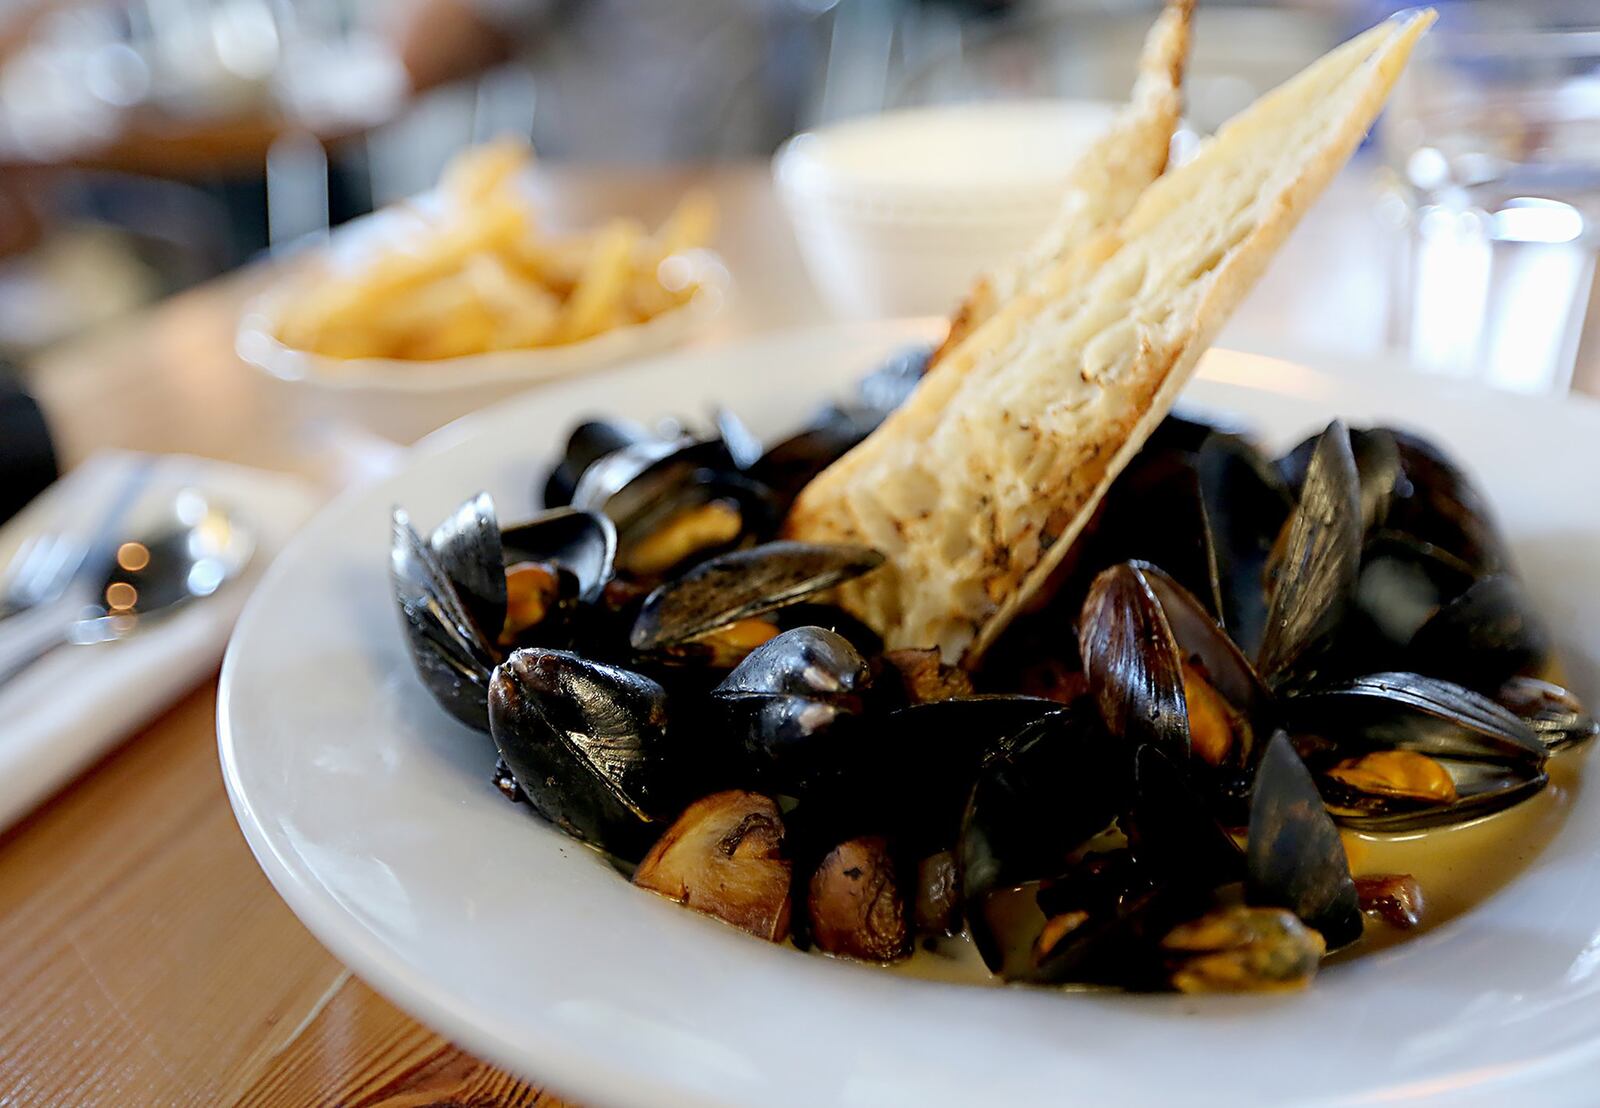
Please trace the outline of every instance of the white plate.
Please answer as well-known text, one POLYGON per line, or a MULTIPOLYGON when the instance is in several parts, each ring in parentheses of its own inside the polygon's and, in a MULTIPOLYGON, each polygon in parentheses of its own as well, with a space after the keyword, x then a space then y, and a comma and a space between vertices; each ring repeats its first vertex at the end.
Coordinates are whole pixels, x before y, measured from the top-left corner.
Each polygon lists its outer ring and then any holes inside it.
POLYGON ((414 239, 416 217, 411 208, 428 212, 438 207, 437 193, 426 193, 400 208, 387 208, 351 221, 336 230, 323 255, 286 271, 276 286, 250 303, 241 314, 235 344, 240 359, 282 383, 312 412, 343 418, 396 441, 411 442, 461 416, 536 385, 665 351, 703 333, 725 304, 731 278, 719 255, 705 248, 684 252, 685 278, 697 291, 686 303, 644 322, 610 330, 583 341, 559 346, 499 351, 443 359, 333 358, 288 346, 278 338, 279 321, 288 298, 299 294, 312 274, 356 267, 379 251, 414 239))
MULTIPOLYGON (((279 892, 328 948, 387 996, 461 1045, 590 1104, 939 1106, 1062 1103, 1186 1104, 1444 1102, 1593 1104, 1600 1035, 1600 793, 1583 788, 1557 838, 1517 880, 1469 914, 1397 948, 1328 969, 1307 994, 1278 998, 1179 998, 993 989, 918 981, 761 943, 630 887, 590 853, 501 799, 488 782, 493 746, 438 711, 412 675, 385 577, 389 507, 399 502, 430 523, 482 487, 515 517, 570 424, 584 415, 698 414, 721 400, 773 435, 925 326, 900 324, 806 330, 719 349, 689 352, 563 384, 470 418, 427 441, 400 475, 336 502, 279 558, 242 619, 224 665, 218 730, 227 783, 244 833, 279 892)), ((1283 445, 1338 414, 1357 422, 1381 419, 1424 428, 1466 460, 1498 507, 1533 592, 1555 624, 1578 690, 1600 697, 1600 407, 1514 398, 1413 379, 1338 379, 1260 357, 1214 354, 1188 398, 1242 415, 1283 445)))

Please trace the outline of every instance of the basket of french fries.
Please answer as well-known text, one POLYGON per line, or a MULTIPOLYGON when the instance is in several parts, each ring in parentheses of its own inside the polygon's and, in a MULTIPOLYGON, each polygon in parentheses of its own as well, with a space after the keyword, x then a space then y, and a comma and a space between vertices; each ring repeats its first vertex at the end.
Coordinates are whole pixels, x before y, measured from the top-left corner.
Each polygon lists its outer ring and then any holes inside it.
POLYGON ((681 343, 719 311, 729 280, 720 258, 706 247, 716 215, 709 196, 691 191, 653 232, 633 219, 616 218, 583 230, 557 231, 543 226, 524 186, 532 152, 525 144, 504 142, 472 149, 452 163, 434 192, 353 222, 337 232, 326 250, 294 269, 246 310, 240 324, 237 349, 244 360, 337 406, 341 413, 393 438, 412 439, 491 401, 546 380, 601 367, 681 343))

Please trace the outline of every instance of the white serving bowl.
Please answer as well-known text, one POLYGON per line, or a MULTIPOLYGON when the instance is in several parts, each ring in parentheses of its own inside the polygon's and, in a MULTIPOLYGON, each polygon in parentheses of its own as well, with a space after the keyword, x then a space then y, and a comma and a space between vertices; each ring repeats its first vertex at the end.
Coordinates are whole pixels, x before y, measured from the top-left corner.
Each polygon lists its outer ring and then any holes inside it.
POLYGON ((839 315, 854 318, 947 313, 976 276, 1032 243, 1056 215, 1067 175, 1083 150, 1108 127, 1116 107, 1101 101, 1052 99, 990 102, 900 110, 840 123, 797 135, 784 145, 774 160, 774 176, 809 272, 825 302, 839 315))
MULTIPOLYGON (((578 343, 431 360, 376 358, 337 359, 285 345, 278 337, 281 312, 303 274, 293 271, 272 289, 249 304, 240 317, 235 348, 241 359, 291 388, 306 414, 345 420, 392 441, 408 443, 472 411, 542 383, 667 350, 701 333, 724 305, 731 279, 719 255, 702 248, 679 255, 697 291, 688 302, 642 323, 610 330, 578 343)), ((386 210, 351 222, 336 233, 325 258, 311 262, 336 267, 349 264, 405 234, 414 223, 406 213, 386 210)))

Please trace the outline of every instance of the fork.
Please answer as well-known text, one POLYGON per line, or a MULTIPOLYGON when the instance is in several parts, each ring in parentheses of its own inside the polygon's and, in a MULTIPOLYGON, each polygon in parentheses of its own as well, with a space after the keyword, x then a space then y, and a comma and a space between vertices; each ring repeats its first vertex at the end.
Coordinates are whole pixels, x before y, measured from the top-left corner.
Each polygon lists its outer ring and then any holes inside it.
POLYGON ((88 549, 86 544, 64 533, 50 532, 29 536, 18 549, 6 567, 4 592, 0 596, 0 620, 56 598, 61 595, 82 565, 88 549))

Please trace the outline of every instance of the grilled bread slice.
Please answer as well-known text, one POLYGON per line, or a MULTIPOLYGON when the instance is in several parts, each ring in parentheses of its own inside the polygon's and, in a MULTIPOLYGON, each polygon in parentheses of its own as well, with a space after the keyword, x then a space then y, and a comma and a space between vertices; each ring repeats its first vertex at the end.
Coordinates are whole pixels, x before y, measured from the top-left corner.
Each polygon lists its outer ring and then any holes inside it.
POLYGON ((1106 488, 1167 412, 1211 339, 1260 274, 1281 242, 1356 147, 1380 109, 1420 34, 1435 18, 1431 11, 1395 18, 1344 44, 1231 120, 1188 164, 1154 181, 1116 231, 1092 237, 966 339, 925 378, 903 409, 801 492, 787 523, 789 534, 809 540, 863 542, 886 553, 888 565, 842 593, 841 601, 884 634, 889 648, 937 646, 948 660, 975 661, 1063 556, 1106 488))
POLYGON ((1113 228, 1126 216, 1144 189, 1164 171, 1174 130, 1181 116, 1183 76, 1189 49, 1194 0, 1170 0, 1146 36, 1139 60, 1139 74, 1127 106, 1123 108, 1107 133, 1090 146, 1069 175, 1060 210, 1049 229, 1035 245, 995 271, 979 278, 952 318, 949 333, 933 357, 935 363, 1018 294, 1094 236, 1113 228))

